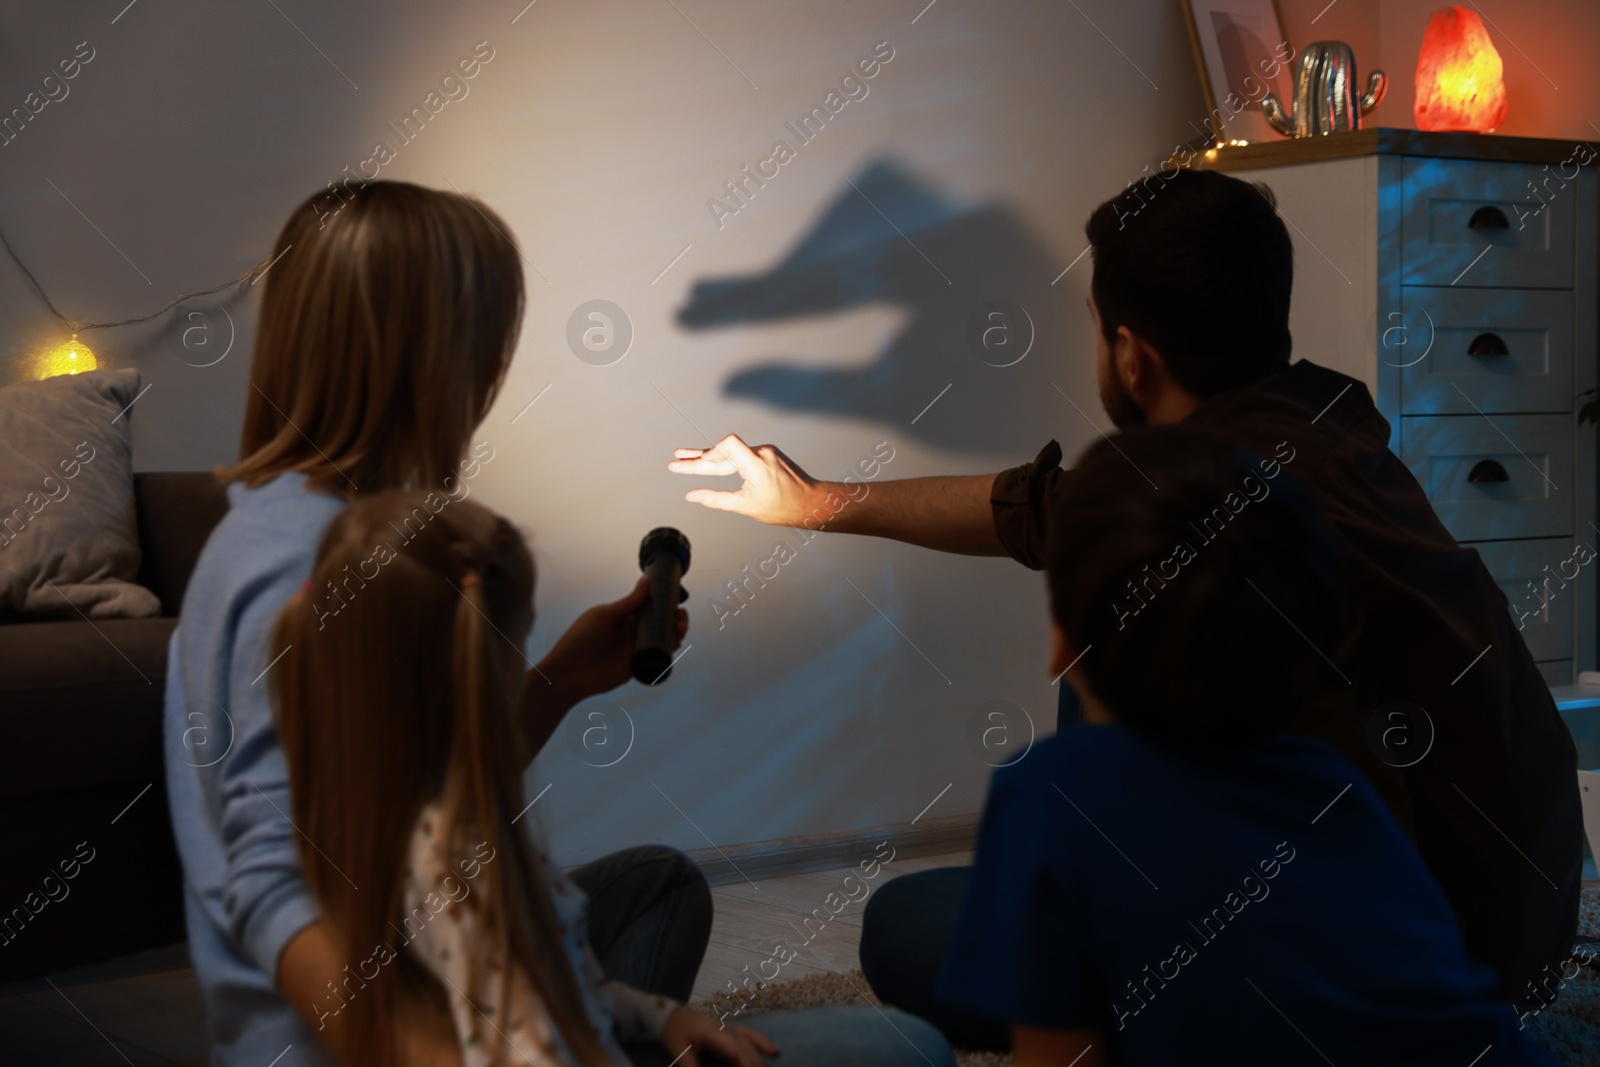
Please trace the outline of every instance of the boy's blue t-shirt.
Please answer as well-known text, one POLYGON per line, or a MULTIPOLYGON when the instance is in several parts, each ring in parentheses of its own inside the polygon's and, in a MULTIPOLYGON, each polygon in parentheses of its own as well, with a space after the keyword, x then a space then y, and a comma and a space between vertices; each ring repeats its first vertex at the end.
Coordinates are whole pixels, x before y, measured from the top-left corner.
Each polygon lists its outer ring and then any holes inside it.
POLYGON ((1112 1062, 1131 1065, 1271 1063, 1277 1065, 1555 1064, 1548 1054, 1522 1039, 1512 1006, 1490 999, 1498 983, 1490 967, 1467 958, 1456 921, 1441 890, 1372 787, 1349 761, 1322 742, 1282 734, 1224 752, 1180 753, 1155 747, 1120 726, 1077 725, 1038 745, 1022 762, 996 772, 982 820, 972 880, 939 986, 941 998, 1013 1023, 1049 1029, 1095 1029, 1104 1033, 1112 1062))

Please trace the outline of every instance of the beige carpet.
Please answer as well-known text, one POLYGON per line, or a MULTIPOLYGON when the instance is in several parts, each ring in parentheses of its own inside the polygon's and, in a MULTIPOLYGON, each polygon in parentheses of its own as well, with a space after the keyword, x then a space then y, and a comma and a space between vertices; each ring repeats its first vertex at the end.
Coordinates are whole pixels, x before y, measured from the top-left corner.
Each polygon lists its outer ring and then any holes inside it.
MULTIPOLYGON (((754 995, 739 997, 725 993, 715 994, 703 1001, 697 1001, 692 1006, 708 1014, 715 1015, 735 1009, 743 1003, 745 1013, 836 1004, 864 1003, 879 1004, 859 969, 846 974, 832 973, 813 975, 763 986, 754 995)), ((1010 1055, 987 1052, 962 1052, 958 1050, 957 1060, 960 1067, 1010 1067, 1010 1055)))
MULTIPOLYGON (((1576 976, 1562 987, 1554 1003, 1528 1022, 1529 1033, 1569 1067, 1600 1067, 1600 976, 1591 968, 1580 968, 1576 976)), ((859 969, 847 974, 833 973, 809 976, 765 986, 745 1000, 721 993, 693 1005, 709 1014, 730 1010, 744 1002, 746 1012, 835 1004, 877 1003, 859 969)), ((1584 889, 1580 915, 1580 933, 1600 938, 1600 889, 1584 889)), ((957 1051, 960 1067, 1002 1067, 1011 1063, 1009 1055, 957 1051)))
MULTIPOLYGON (((1528 1022, 1528 1028, 1534 1038, 1570 1067, 1593 1067, 1600 1064, 1600 959, 1593 966, 1578 968, 1574 979, 1562 983, 1554 1003, 1528 1022)), ((1600 937, 1600 889, 1586 888, 1582 891, 1578 932, 1591 937, 1600 937)), ((1569 974, 1575 969, 1569 965, 1565 970, 1569 974)))

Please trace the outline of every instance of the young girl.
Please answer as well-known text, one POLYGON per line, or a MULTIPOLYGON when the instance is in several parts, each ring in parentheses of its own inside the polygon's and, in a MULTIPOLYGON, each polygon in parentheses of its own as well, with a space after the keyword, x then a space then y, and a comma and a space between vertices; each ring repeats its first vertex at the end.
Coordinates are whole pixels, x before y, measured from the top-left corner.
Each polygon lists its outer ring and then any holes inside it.
MULTIPOLYGON (((326 533, 311 578, 283 609, 272 643, 288 650, 274 675, 281 741, 288 759, 300 857, 345 973, 318 1003, 317 1014, 345 1014, 346 1050, 361 1064, 448 1062, 455 1047, 465 1065, 629 1064, 618 1042, 656 1045, 635 1060, 694 1063, 702 1049, 744 1067, 755 1067, 778 1050, 762 1033, 690 1011, 673 999, 606 980, 588 944, 582 893, 523 835, 521 774, 530 750, 514 710, 526 681, 520 649, 532 621, 534 566, 522 540, 507 522, 469 501, 429 514, 422 493, 386 493, 365 498, 342 511, 326 533), (337 615, 323 602, 329 589, 339 592, 337 615)), ((923 1063, 921 1052, 863 1009, 755 1016, 755 1026, 806 1030, 799 1063, 923 1063)), ((943 1044, 914 1019, 895 1017, 938 1061, 943 1044)))
POLYGON ((675 1037, 710 1030, 730 1055, 773 1048, 749 1030, 717 1032, 714 1020, 685 1012, 672 1001, 604 980, 587 944, 581 898, 573 885, 531 848, 513 821, 522 809, 520 777, 530 749, 513 713, 525 682, 520 645, 532 621, 533 563, 512 527, 470 501, 431 514, 418 493, 386 493, 365 498, 343 510, 327 532, 310 581, 284 606, 273 643, 289 650, 275 675, 281 743, 288 758, 295 825, 302 831, 300 859, 347 975, 315 1007, 319 1018, 345 1013, 346 1046, 364 1063, 389 1064, 415 1059, 412 1050, 459 1044, 465 1064, 625 1063, 607 1024, 609 990, 621 1037, 661 1039, 671 1019, 675 1037), (338 592, 337 610, 324 604, 328 589, 338 592))

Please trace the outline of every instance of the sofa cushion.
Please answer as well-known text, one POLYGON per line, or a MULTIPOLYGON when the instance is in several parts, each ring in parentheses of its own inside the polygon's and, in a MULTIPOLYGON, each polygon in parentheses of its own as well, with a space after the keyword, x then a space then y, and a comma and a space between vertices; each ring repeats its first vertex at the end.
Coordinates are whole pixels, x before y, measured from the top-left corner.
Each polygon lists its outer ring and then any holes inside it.
POLYGON ((173 618, 33 622, 0 629, 0 738, 0 798, 43 790, 153 781, 162 778, 162 714, 168 640, 177 624, 173 618))
POLYGON ((140 561, 133 492, 129 409, 139 394, 139 374, 132 368, 59 376, 0 387, 0 609, 70 618, 144 617, 158 615, 161 605, 156 595, 135 583, 140 561))

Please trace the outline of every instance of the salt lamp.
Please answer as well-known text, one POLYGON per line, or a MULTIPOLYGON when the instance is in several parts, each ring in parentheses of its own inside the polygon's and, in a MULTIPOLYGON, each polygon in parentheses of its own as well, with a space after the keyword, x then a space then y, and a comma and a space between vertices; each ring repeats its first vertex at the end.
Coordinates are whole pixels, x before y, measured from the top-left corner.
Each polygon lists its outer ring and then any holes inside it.
POLYGON ((75 333, 70 340, 57 345, 41 354, 36 365, 36 377, 40 379, 61 375, 72 375, 97 369, 97 361, 92 351, 78 340, 75 333))
POLYGON ((1418 129, 1429 131, 1457 131, 1492 132, 1504 121, 1507 104, 1502 61, 1478 13, 1460 5, 1436 10, 1429 18, 1416 69, 1414 115, 1418 129))

